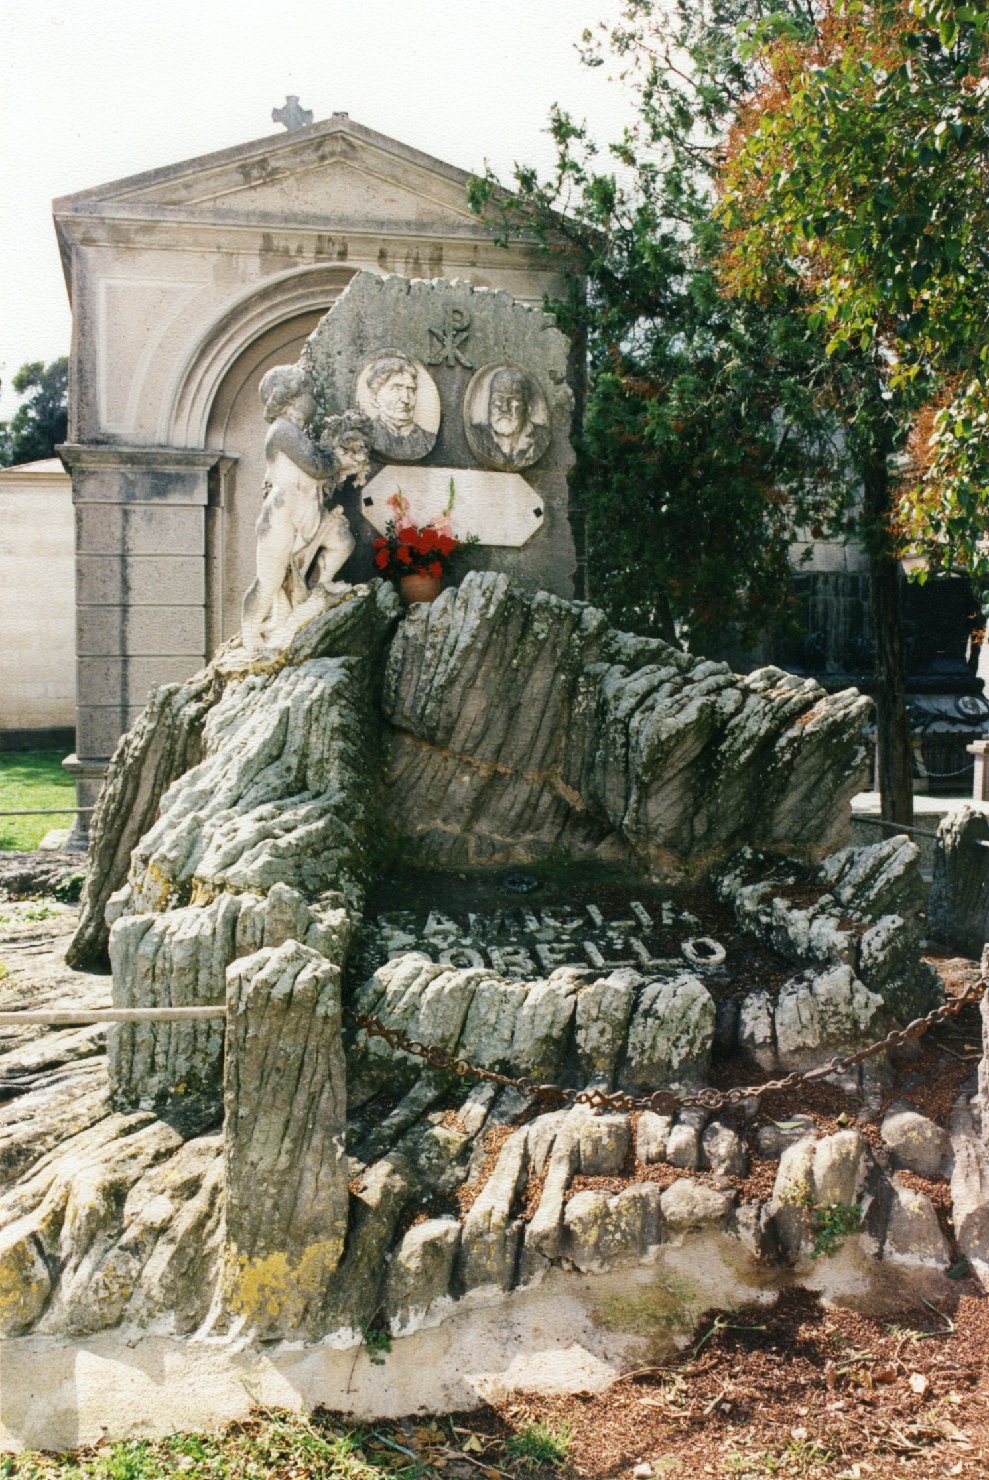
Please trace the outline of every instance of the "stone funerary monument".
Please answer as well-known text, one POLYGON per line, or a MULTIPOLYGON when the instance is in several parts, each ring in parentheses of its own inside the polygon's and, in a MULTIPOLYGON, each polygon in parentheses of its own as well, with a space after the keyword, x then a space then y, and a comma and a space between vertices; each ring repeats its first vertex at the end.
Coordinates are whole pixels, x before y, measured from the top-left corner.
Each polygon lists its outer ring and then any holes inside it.
MULTIPOLYGON (((327 1404, 368 1416, 461 1408, 515 1388, 596 1388, 684 1347, 704 1310, 770 1300, 794 1282, 839 1298, 949 1300, 948 1270, 959 1253, 989 1282, 989 1104, 960 1098, 949 1134, 906 1108, 880 1145, 853 1126, 819 1138, 809 1115, 780 1120, 750 1076, 824 1072, 855 1114, 876 1118, 894 1071, 887 1054, 859 1062, 852 1052, 938 1004, 941 981, 919 955, 924 926, 917 849, 905 836, 848 848, 849 800, 862 783, 867 700, 767 666, 743 676, 660 641, 613 629, 599 609, 572 597, 576 553, 566 507, 572 409, 566 340, 543 310, 471 283, 361 271, 305 335, 240 366, 252 413, 253 491, 210 450, 73 444, 82 568, 118 597, 86 632, 167 631, 179 560, 238 583, 245 621, 196 672, 159 685, 117 745, 99 798, 80 922, 47 1001, 112 1008, 114 1020, 0 1024, 0 1445, 53 1444, 217 1422, 261 1403, 327 1404), (417 524, 440 520, 479 538, 461 583, 404 609, 370 555, 396 510, 417 524), (928 1195, 896 1178, 922 1154, 931 1177, 951 1174, 952 1245, 928 1195), (841 1205, 849 1216, 847 1246, 822 1275, 814 1211, 841 1205), (253 511, 251 558, 224 567, 226 495, 253 511), (205 541, 199 554, 153 556, 167 529, 205 541), (371 1332, 395 1338, 385 1365, 370 1361, 371 1332), (750 1176, 754 1159, 778 1161, 772 1186, 750 1176), (114 535, 116 555, 87 546, 114 535)), ((174 407, 205 411, 225 380, 220 323, 174 407)), ((214 170, 225 183, 265 173, 236 152, 214 170)), ((115 682, 129 682, 132 654, 103 655, 115 682)), ((345 126, 302 134, 322 150, 345 126)), ((18 1003, 33 1000, 30 976, 12 985, 18 1003)), ((233 592, 219 610, 235 629, 233 592)))

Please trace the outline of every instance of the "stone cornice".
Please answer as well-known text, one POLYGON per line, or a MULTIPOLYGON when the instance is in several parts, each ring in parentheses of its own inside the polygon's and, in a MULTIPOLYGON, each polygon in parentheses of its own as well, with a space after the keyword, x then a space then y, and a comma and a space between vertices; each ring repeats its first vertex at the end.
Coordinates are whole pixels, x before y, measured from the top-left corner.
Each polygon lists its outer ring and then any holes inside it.
POLYGON ((80 470, 134 468, 143 471, 180 471, 186 469, 208 470, 220 462, 230 460, 222 450, 105 444, 66 444, 58 445, 56 452, 69 471, 80 470))

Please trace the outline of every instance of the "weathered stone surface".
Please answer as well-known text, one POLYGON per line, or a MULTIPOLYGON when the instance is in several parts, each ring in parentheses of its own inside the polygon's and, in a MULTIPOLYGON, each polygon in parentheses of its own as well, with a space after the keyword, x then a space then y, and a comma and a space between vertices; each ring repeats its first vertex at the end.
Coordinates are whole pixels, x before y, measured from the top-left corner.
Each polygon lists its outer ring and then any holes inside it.
POLYGON ((80 967, 103 962, 109 940, 104 915, 108 899, 125 882, 133 849, 155 820, 162 796, 172 783, 200 760, 202 728, 220 682, 208 669, 182 684, 166 685, 156 691, 138 720, 122 738, 111 760, 90 827, 90 866, 82 898, 83 910, 77 932, 66 955, 70 965, 80 967))
POLYGON ((892 1153, 894 1165, 927 1177, 937 1176, 943 1169, 949 1149, 948 1132, 909 1105, 898 1103, 890 1108, 883 1120, 880 1130, 883 1141, 892 1153))
POLYGON ((419 1327, 428 1321, 431 1310, 441 1302, 453 1300, 449 1293, 461 1232, 460 1222, 452 1218, 442 1217, 427 1220, 409 1230, 392 1256, 389 1267, 386 1304, 389 1312, 389 1328, 395 1336, 419 1327))
POLYGON ((930 934, 961 954, 979 959, 989 934, 989 847, 989 818, 984 812, 961 803, 943 817, 938 827, 928 912, 930 934))
POLYGON ((415 608, 391 645, 385 680, 385 711, 399 733, 393 745, 390 798, 402 831, 417 838, 426 864, 500 863, 560 856, 637 861, 666 877, 698 872, 744 839, 819 856, 840 839, 842 806, 858 781, 865 702, 853 693, 828 697, 816 685, 769 668, 738 679, 722 664, 699 662, 664 644, 612 631, 597 610, 540 593, 529 596, 490 573, 474 573, 432 605, 415 608))
POLYGON ((673 1124, 672 1117, 645 1110, 640 1114, 636 1128, 636 1159, 645 1166, 665 1161, 668 1143, 673 1124))
POLYGON ((578 1269, 585 1271, 601 1270, 626 1262, 637 1262, 659 1241, 661 1192, 654 1183, 635 1184, 612 1196, 594 1191, 577 1192, 566 1204, 564 1250, 565 1256, 578 1269))
POLYGON ((512 1215, 515 1201, 523 1185, 528 1165, 527 1142, 528 1130, 524 1127, 512 1133, 500 1153, 493 1172, 465 1218, 463 1225, 460 1266, 461 1277, 465 1290, 493 1287, 503 1291, 510 1289, 514 1281, 515 1261, 522 1230, 521 1222, 512 1215))
POLYGON ((783 1122, 776 1122, 758 1128, 756 1132, 756 1145, 760 1156, 772 1159, 779 1158, 787 1147, 809 1136, 813 1136, 815 1129, 813 1118, 807 1115, 795 1114, 783 1122))
MULTIPOLYGON (((267 743, 267 767, 227 767, 214 759, 201 800, 210 801, 209 786, 226 781, 228 806, 236 805, 238 776, 250 787, 248 807, 293 795, 286 789, 293 761, 297 783, 324 770, 332 757, 317 743, 310 761, 301 755, 297 698, 295 732, 283 733, 291 704, 278 701, 279 676, 316 658, 361 658, 365 668, 372 663, 399 611, 393 588, 378 581, 334 598, 332 606, 298 631, 285 651, 269 662, 252 664, 240 650, 223 649, 211 665, 184 684, 160 687, 112 757, 91 828, 91 862, 78 930, 67 955, 71 965, 80 966, 102 962, 109 942, 105 914, 109 897, 125 884, 136 846, 154 828, 166 791, 211 752, 204 738, 206 719, 229 691, 247 687, 247 698, 282 715, 281 722, 255 731, 233 696, 212 733, 217 743, 267 743), (266 780, 271 794, 258 793, 266 780), (278 775, 279 745, 284 771, 278 775)), ((221 841, 224 820, 227 824, 226 849, 214 860, 221 869, 248 842, 234 817, 223 819, 214 796, 209 820, 201 830, 221 841)), ((159 881, 141 901, 155 907, 191 881, 170 871, 159 881)), ((241 880, 239 884, 293 882, 290 868, 241 880)), ((179 802, 170 797, 173 824, 195 800, 187 785, 179 802)), ((187 850, 196 853, 195 825, 186 816, 183 841, 187 850)), ((286 852, 284 841, 267 855, 286 852)), ((199 837, 202 854, 210 837, 199 837)))
POLYGON ((773 1000, 767 992, 761 990, 747 994, 742 1000, 739 1009, 738 1043, 742 1052, 750 1055, 761 1068, 768 1070, 776 1069, 778 1062, 775 1038, 774 1009, 773 1000))
POLYGON ((0 891, 5 898, 12 899, 59 892, 60 897, 78 898, 78 887, 83 885, 87 865, 85 857, 77 853, 40 850, 25 852, 0 851, 0 891))
POLYGON ((701 1164, 701 1135, 707 1119, 707 1114, 703 1110, 687 1109, 679 1112, 676 1122, 670 1132, 666 1147, 666 1161, 670 1164, 686 1170, 696 1170, 701 1164))
POLYGON ((715 1011, 712 996, 696 976, 686 973, 670 981, 658 981, 644 985, 638 999, 629 1028, 625 1062, 619 1074, 619 1084, 633 1092, 659 1088, 687 1088, 702 1082, 709 1066, 715 1026, 715 1011))
POLYGON ((913 919, 925 906, 925 890, 918 866, 919 848, 905 835, 897 835, 867 847, 846 847, 830 855, 821 866, 821 877, 840 906, 874 920, 890 913, 913 919))
POLYGON ((748 1170, 748 1157, 743 1140, 735 1129, 723 1121, 714 1120, 705 1127, 701 1139, 701 1165, 723 1175, 744 1177, 748 1170))
POLYGON ((299 1328, 308 1310, 320 1300, 325 1282, 341 1259, 347 1227, 348 1183, 345 1138, 345 1068, 341 1040, 340 974, 338 968, 295 940, 241 959, 230 968, 227 1046, 225 1068, 226 1290, 231 1309, 259 1331, 284 1335, 299 1328))
MULTIPOLYGON (((925 891, 918 865, 919 849, 903 835, 863 848, 845 848, 827 858, 816 871, 822 896, 810 905, 792 903, 789 895, 801 882, 796 873, 771 883, 759 878, 769 862, 745 848, 718 874, 718 894, 731 905, 741 927, 784 957, 807 967, 847 967, 868 991, 880 997, 896 1020, 903 1023, 929 1010, 941 1000, 940 982, 935 971, 919 959, 924 926, 921 910, 925 891)), ((767 1068, 774 1064, 764 1003, 752 994, 741 1003, 738 1040, 767 1068)))
POLYGON ((580 1126, 578 1138, 579 1165, 581 1173, 590 1176, 607 1175, 622 1172, 631 1144, 631 1126, 627 1115, 616 1114, 589 1118, 580 1126))
POLYGON ((32 1168, 29 1177, 8 1187, 0 1197, 0 1333, 13 1336, 41 1323, 43 1331, 85 1331, 117 1320, 117 1308, 103 1321, 92 1304, 90 1288, 96 1272, 123 1232, 123 1215, 129 1190, 152 1168, 175 1153, 183 1143, 173 1130, 145 1114, 136 1117, 108 1116, 43 1156, 32 1168))
POLYGON ((680 1178, 663 1192, 660 1201, 663 1222, 670 1234, 678 1237, 707 1227, 724 1226, 731 1211, 733 1199, 730 1195, 689 1178, 680 1178))
POLYGON ((821 1139, 815 1147, 811 1177, 815 1202, 826 1205, 832 1203, 850 1205, 858 1200, 863 1190, 870 1155, 867 1142, 858 1130, 843 1130, 821 1139))
POLYGON ((599 1082, 609 1089, 612 1085, 614 1073, 625 1043, 628 1025, 641 977, 631 970, 618 970, 599 980, 587 983, 579 990, 576 1003, 575 1038, 579 1075, 586 1084, 599 1082))
POLYGON ((935 1209, 929 1197, 918 1191, 901 1186, 894 1177, 891 1187, 891 1201, 888 1213, 882 1257, 886 1261, 909 1265, 929 1265, 944 1269, 951 1261, 950 1248, 940 1227, 935 1209))
POLYGON ((956 1103, 949 1122, 949 1129, 952 1155, 951 1192, 955 1237, 959 1251, 967 1258, 984 1288, 989 1292, 989 1152, 977 1133, 971 1108, 965 1096, 956 1103))
POLYGON ((548 1161, 542 1194, 537 1208, 525 1230, 519 1273, 521 1284, 531 1284, 538 1281, 552 1262, 559 1259, 562 1246, 564 1210, 568 1186, 580 1163, 580 1138, 588 1112, 582 1107, 576 1107, 561 1118, 548 1161))
POLYGON ((274 675, 251 676, 227 692, 210 713, 203 733, 204 760, 175 783, 162 800, 159 819, 134 850, 129 874, 134 910, 159 910, 214 896, 222 890, 266 889, 277 883, 289 884, 311 897, 329 888, 354 889, 367 869, 366 834, 368 804, 367 759, 373 744, 366 711, 366 688, 358 659, 314 659, 274 675))
POLYGON ((736 1206, 732 1211, 728 1224, 749 1254, 758 1259, 773 1260, 777 1251, 775 1234, 767 1205, 760 1202, 747 1202, 736 1206))
MULTIPOLYGON (((576 974, 563 968, 544 980, 510 982, 484 967, 454 968, 433 962, 420 952, 408 952, 382 965, 357 993, 356 1007, 421 1042, 432 1043, 484 1067, 512 1074, 529 1074, 545 1079, 576 1078, 578 1083, 617 1081, 629 1090, 694 1085, 701 1081, 709 1061, 714 1029, 714 1007, 709 992, 695 977, 685 974, 670 980, 650 981, 631 971, 623 971, 618 983, 610 978, 584 985, 576 974), (567 1060, 571 1034, 576 1046, 576 1072, 567 1060)), ((379 1083, 382 1074, 420 1075, 420 1062, 374 1038, 363 1040, 357 1072, 360 1084, 379 1083)))
POLYGON ((809 1224, 815 1212, 831 1204, 860 1205, 865 1189, 867 1175, 873 1165, 867 1142, 858 1130, 846 1130, 815 1141, 810 1135, 787 1147, 781 1156, 769 1212, 781 1250, 787 1258, 794 1260, 809 1250, 809 1224))
POLYGON ((821 1051, 856 1046, 879 1035, 883 1000, 857 980, 849 966, 841 965, 821 973, 808 973, 789 982, 781 989, 774 1013, 775 1036, 779 1063, 785 1069, 803 1068, 825 1056, 821 1051))
MULTIPOLYGON (((208 905, 180 908, 158 915, 123 913, 111 927, 110 953, 114 974, 115 1006, 170 1007, 224 1004, 227 967, 236 959, 296 939, 339 965, 343 961, 352 930, 351 918, 336 895, 325 895, 311 907, 297 890, 276 883, 266 896, 250 893, 222 895, 208 905)), ((109 1032, 109 1054, 115 1104, 120 1108, 167 1106, 189 1125, 206 1124, 219 1116, 221 1104, 224 1025, 222 1017, 214 1022, 115 1025, 109 1032)))

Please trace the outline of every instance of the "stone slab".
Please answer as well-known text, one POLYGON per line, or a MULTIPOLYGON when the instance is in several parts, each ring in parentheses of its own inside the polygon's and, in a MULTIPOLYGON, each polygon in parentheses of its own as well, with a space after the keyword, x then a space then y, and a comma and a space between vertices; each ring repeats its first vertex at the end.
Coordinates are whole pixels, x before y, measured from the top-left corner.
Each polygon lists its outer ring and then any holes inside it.
POLYGON ((542 526, 545 515, 542 498, 521 475, 473 469, 386 465, 365 487, 360 497, 363 516, 381 535, 396 514, 389 502, 399 490, 409 506, 406 520, 419 528, 442 517, 449 506, 452 480, 455 498, 450 514, 452 532, 459 541, 475 534, 482 545, 521 548, 542 526))
MULTIPOLYGON (((487 543, 458 555, 457 575, 466 568, 502 571, 523 588, 574 595, 578 556, 570 521, 567 476, 575 458, 569 441, 575 400, 568 382, 570 343, 550 315, 514 300, 506 293, 473 287, 469 282, 383 276, 359 272, 307 340, 302 361, 311 373, 320 414, 327 415, 358 404, 362 377, 373 358, 398 353, 419 366, 414 423, 422 430, 389 452, 382 437, 372 474, 401 461, 404 475, 440 469, 447 496, 449 473, 491 471, 468 437, 471 409, 478 416, 476 387, 479 378, 487 385, 496 369, 513 367, 522 372, 533 389, 529 414, 539 433, 524 466, 524 480, 536 495, 542 518, 523 543, 487 543), (431 386, 438 394, 441 412, 438 428, 433 432, 425 392, 431 386)), ((358 545, 340 574, 345 581, 363 581, 372 574, 374 526, 362 501, 365 492, 345 487, 340 500, 358 545)))
POLYGON ((360 1334, 344 1331, 314 1346, 282 1341, 250 1346, 241 1339, 183 1339, 124 1329, 78 1339, 29 1337, 0 1342, 0 1449, 66 1449, 110 1439, 160 1437, 179 1430, 213 1429, 248 1415, 254 1406, 308 1410, 318 1406, 338 1408, 359 1419, 472 1408, 515 1391, 551 1394, 603 1390, 625 1370, 673 1353, 707 1306, 772 1300, 752 1262, 739 1259, 736 1243, 695 1240, 687 1250, 664 1249, 655 1267, 590 1276, 552 1271, 536 1290, 518 1291, 492 1308, 481 1296, 438 1326, 395 1339, 383 1363, 373 1364, 357 1349, 360 1334))

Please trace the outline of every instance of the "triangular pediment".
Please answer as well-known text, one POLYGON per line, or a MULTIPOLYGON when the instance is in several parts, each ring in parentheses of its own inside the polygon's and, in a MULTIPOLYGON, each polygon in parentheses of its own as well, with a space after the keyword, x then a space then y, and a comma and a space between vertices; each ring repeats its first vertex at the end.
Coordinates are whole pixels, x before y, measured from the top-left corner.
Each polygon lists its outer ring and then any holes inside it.
POLYGON ((400 221, 415 226, 429 222, 478 227, 465 198, 468 173, 377 133, 340 115, 331 120, 88 190, 54 202, 56 217, 63 220, 74 216, 161 215, 202 221, 231 219, 269 221, 274 218, 324 225, 360 219, 377 222, 400 221))

